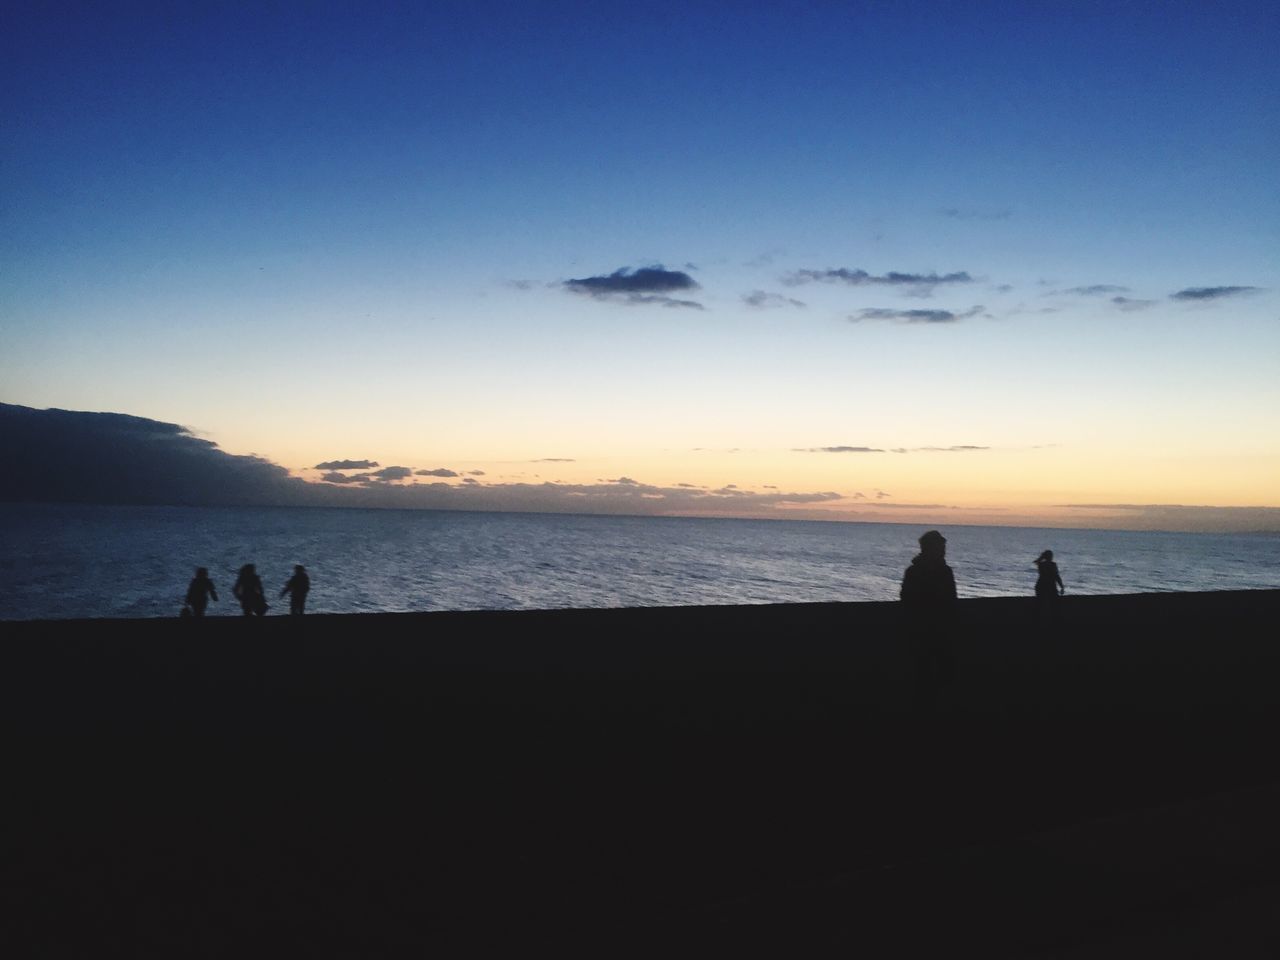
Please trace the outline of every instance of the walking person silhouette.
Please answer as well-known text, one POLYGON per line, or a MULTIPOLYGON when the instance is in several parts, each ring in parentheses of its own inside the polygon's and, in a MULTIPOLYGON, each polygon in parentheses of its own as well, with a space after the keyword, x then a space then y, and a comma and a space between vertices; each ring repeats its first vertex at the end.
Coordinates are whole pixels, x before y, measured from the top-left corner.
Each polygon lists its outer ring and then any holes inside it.
POLYGON ((186 595, 185 601, 191 612, 191 616, 198 618, 203 618, 209 598, 217 602, 218 597, 214 586, 209 577, 207 568, 199 567, 189 585, 186 595))
POLYGON ((233 588, 233 593, 240 602, 244 616, 263 616, 268 608, 266 602, 261 580, 256 573, 254 565, 250 563, 241 567, 235 584, 233 588))
POLYGON ((290 615, 303 615, 306 600, 310 587, 310 579, 303 565, 295 565, 293 576, 287 581, 279 596, 290 595, 290 615))

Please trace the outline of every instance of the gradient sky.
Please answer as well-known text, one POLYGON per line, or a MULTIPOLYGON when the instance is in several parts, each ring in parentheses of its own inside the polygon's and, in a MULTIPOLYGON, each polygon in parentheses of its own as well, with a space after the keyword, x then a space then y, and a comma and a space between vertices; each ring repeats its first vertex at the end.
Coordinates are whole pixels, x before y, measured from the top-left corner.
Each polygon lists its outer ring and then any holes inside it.
POLYGON ((1280 9, 1275 3, 650 3, 620 10, 596 3, 187 6, 7 4, 1 25, 3 129, 0 182, 0 402, 118 412, 184 424, 233 454, 255 453, 319 483, 319 462, 348 458, 480 474, 483 484, 612 482, 840 493, 803 515, 1125 525, 1113 504, 1280 508, 1280 9), (626 289, 641 268, 656 268, 657 287, 626 289), (622 281, 568 284, 628 269, 622 281))

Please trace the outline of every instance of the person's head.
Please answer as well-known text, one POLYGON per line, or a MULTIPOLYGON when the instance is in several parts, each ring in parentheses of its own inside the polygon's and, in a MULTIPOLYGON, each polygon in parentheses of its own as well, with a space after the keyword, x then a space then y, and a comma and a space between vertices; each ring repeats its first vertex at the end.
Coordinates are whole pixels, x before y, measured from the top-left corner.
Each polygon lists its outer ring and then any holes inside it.
POLYGON ((1045 550, 1037 559, 1037 563, 1053 561, 1053 552, 1050 550, 1045 550))
POLYGON ((919 539, 921 554, 926 557, 940 559, 945 556, 946 540, 938 530, 930 530, 923 534, 919 539))
POLYGON ((207 568, 201 567, 196 568, 196 579, 208 579, 208 573, 207 568))
POLYGON ((249 563, 242 566, 240 573, 243 576, 247 576, 254 575, 255 571, 254 563, 249 563))
POLYGON ((304 566, 299 564, 294 566, 295 574, 302 575, 306 573, 304 566))

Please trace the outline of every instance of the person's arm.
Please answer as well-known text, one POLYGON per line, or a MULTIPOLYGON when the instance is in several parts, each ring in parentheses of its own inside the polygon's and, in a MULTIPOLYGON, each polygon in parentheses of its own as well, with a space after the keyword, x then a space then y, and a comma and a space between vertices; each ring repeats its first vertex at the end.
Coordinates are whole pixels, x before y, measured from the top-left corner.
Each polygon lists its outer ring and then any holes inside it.
POLYGON ((1055 569, 1055 579, 1058 587, 1059 595, 1065 594, 1065 587, 1059 572, 1055 569))
POLYGON ((210 581, 209 586, 209 593, 211 597, 215 602, 218 601, 218 596, 213 584, 210 581))
POLYGON ((946 569, 946 577, 948 597, 951 601, 956 601, 958 598, 954 576, 953 572, 949 566, 946 569))

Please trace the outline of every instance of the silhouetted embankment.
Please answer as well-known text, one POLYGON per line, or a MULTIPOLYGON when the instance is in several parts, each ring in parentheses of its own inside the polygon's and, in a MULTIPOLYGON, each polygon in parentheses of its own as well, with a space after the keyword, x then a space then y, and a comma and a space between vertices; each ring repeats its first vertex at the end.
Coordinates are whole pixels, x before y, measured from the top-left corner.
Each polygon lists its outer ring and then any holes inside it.
POLYGON ((1056 623, 1037 622, 1033 600, 962 600, 953 632, 958 675, 940 690, 918 690, 896 603, 150 621, 76 621, 5 624, 0 667, 7 748, 6 936, 34 955, 224 956, 248 952, 367 956, 556 945, 606 955, 652 951, 702 953, 766 946, 780 952, 864 949, 880 956, 943 949, 993 956, 1076 950, 1132 938, 1187 937, 1229 914, 1234 936, 1267 936, 1254 904, 1273 904, 1280 886, 1279 778, 1274 759, 1280 673, 1280 590, 1227 593, 1064 598, 1056 623))

